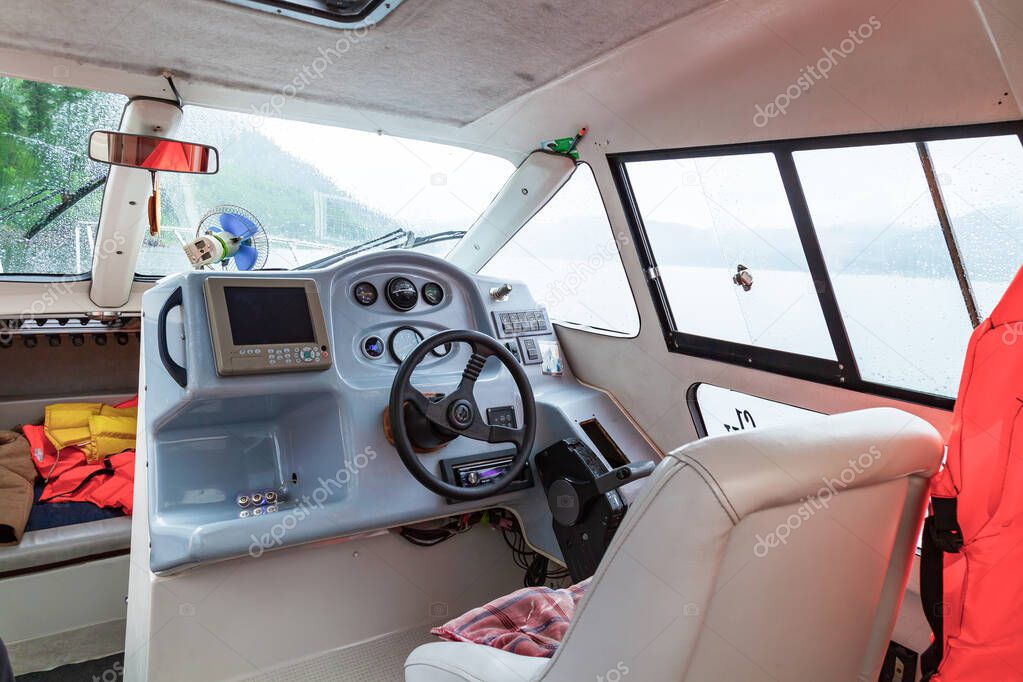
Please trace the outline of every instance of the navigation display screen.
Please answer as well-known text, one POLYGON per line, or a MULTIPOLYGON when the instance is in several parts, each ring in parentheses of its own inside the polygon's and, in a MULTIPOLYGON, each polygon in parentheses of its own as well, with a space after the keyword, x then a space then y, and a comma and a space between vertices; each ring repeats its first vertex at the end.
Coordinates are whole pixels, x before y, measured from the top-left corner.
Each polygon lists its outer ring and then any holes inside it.
POLYGON ((237 346, 315 342, 315 335, 305 288, 299 287, 251 287, 225 286, 224 291, 233 343, 237 346))

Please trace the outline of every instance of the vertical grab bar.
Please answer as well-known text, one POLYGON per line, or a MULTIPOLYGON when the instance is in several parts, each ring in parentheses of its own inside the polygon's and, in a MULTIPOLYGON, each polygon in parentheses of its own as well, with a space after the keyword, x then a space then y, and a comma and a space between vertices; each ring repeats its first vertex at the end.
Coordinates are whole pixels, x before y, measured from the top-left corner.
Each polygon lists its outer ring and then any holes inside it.
POLYGON ((187 372, 186 368, 176 363, 170 354, 168 348, 166 323, 169 311, 175 307, 181 307, 183 303, 182 289, 178 287, 167 299, 160 310, 157 323, 159 355, 164 366, 172 378, 183 388, 187 388, 187 372))

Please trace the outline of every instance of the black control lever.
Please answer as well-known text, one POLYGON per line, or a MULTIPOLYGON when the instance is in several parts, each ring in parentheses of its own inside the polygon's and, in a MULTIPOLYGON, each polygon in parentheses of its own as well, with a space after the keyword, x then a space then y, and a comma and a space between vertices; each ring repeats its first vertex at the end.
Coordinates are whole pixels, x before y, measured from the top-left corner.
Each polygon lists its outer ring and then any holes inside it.
POLYGON ((590 481, 584 481, 567 477, 560 478, 554 481, 548 491, 548 502, 556 522, 565 526, 574 526, 584 515, 586 508, 591 501, 636 480, 650 476, 656 468, 656 462, 644 462, 637 464, 630 464, 619 467, 603 474, 590 481))
POLYGON ((603 494, 619 488, 633 481, 650 476, 656 468, 656 462, 644 462, 637 464, 630 464, 619 467, 596 478, 593 483, 598 494, 603 494))

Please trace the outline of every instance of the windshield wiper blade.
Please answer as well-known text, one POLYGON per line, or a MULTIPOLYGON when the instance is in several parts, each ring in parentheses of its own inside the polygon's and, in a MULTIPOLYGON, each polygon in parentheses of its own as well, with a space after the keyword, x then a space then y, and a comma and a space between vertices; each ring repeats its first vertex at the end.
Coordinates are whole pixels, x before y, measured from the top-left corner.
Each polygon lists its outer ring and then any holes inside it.
MULTIPOLYGON (((30 240, 83 198, 101 186, 107 181, 107 175, 97 177, 81 186, 73 192, 60 192, 59 194, 62 198, 61 202, 35 223, 23 234, 24 238, 30 240)), ((52 197, 53 193, 47 197, 52 197)))
POLYGON ((61 194, 60 190, 54 190, 38 189, 23 197, 1 208, 0 209, 0 222, 4 222, 9 220, 14 216, 24 212, 61 194))
POLYGON ((446 231, 417 237, 412 230, 398 229, 317 260, 294 268, 296 270, 318 269, 338 262, 363 252, 378 248, 389 249, 409 249, 437 242, 462 238, 467 233, 463 231, 446 231))
POLYGON ((412 231, 401 228, 358 244, 315 261, 293 268, 298 270, 316 269, 330 265, 367 250, 382 247, 392 242, 402 240, 408 243, 412 243, 415 237, 412 231))

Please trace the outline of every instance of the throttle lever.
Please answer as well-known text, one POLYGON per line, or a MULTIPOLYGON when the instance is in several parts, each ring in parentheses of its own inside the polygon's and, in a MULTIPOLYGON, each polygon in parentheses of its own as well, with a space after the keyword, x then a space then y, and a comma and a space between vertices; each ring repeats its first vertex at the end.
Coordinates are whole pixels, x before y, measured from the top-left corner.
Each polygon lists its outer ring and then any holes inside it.
POLYGON ((548 501, 555 520, 563 526, 573 526, 582 519, 588 506, 594 499, 634 481, 651 475, 657 466, 655 462, 644 462, 637 464, 628 464, 609 471, 589 481, 580 480, 566 476, 555 480, 548 490, 548 501))
POLYGON ((656 468, 656 462, 644 462, 637 464, 630 464, 619 467, 597 477, 593 482, 598 494, 603 494, 619 488, 633 481, 650 476, 656 468))

